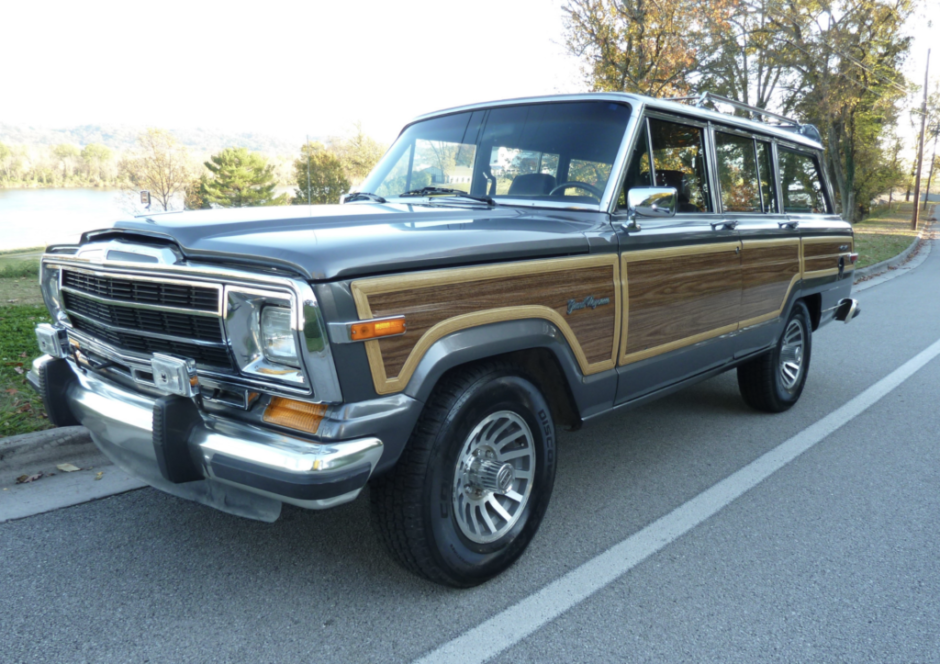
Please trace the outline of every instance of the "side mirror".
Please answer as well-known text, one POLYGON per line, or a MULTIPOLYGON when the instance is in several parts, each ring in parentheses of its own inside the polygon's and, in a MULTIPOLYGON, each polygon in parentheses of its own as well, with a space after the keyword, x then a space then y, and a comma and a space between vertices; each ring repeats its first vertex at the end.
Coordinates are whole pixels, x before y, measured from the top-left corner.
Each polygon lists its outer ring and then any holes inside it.
POLYGON ((641 187, 628 190, 627 195, 628 212, 633 215, 656 218, 675 216, 678 204, 677 191, 674 187, 641 187))

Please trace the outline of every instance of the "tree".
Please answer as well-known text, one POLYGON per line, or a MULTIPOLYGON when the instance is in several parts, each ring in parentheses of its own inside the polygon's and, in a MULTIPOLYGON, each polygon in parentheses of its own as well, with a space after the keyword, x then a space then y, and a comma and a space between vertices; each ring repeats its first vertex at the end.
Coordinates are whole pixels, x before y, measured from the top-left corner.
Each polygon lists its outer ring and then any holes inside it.
POLYGON ((85 146, 82 150, 80 155, 85 167, 88 178, 100 181, 102 178, 102 169, 112 160, 112 151, 107 147, 101 144, 92 143, 85 146))
POLYGON ((208 181, 207 175, 203 174, 198 178, 195 178, 188 183, 184 191, 184 209, 188 210, 205 209, 209 209, 210 207, 203 194, 208 181))
POLYGON ((183 193, 186 187, 193 178, 193 169, 188 150, 168 131, 151 128, 138 136, 137 147, 126 155, 121 164, 120 169, 125 180, 135 189, 150 191, 153 199, 165 210, 170 210, 173 199, 183 193))
POLYGON ((270 206, 288 204, 288 195, 275 195, 276 182, 273 173, 273 168, 261 154, 251 152, 246 148, 226 148, 222 152, 212 156, 204 165, 212 175, 201 183, 200 192, 204 205, 218 205, 224 207, 270 206))
POLYGON ((784 46, 778 53, 799 76, 797 84, 790 89, 783 107, 818 125, 826 138, 828 159, 842 206, 842 217, 850 221, 858 220, 880 188, 893 180, 884 176, 891 154, 882 143, 884 130, 898 121, 898 104, 908 94, 901 68, 911 41, 900 31, 913 10, 913 0, 838 0, 831 2, 816 0, 798 0, 774 13, 773 22, 785 37, 784 46))
POLYGON ((570 0, 563 9, 566 47, 570 53, 584 59, 584 77, 591 89, 597 91, 624 91, 656 96, 668 96, 687 93, 689 89, 688 74, 696 68, 698 61, 696 46, 703 42, 700 17, 710 3, 702 3, 690 0, 570 0))
POLYGON ((361 122, 354 123, 355 132, 347 138, 334 138, 329 141, 329 147, 342 163, 347 179, 356 185, 362 182, 384 154, 386 148, 363 132, 361 122))
POLYGON ((349 191, 350 183, 346 176, 343 164, 337 155, 320 143, 310 142, 301 147, 301 157, 294 162, 295 179, 297 186, 295 196, 292 200, 293 204, 301 205, 309 203, 318 204, 338 203, 341 195, 349 191))
POLYGON ((63 181, 69 180, 74 171, 75 162, 80 154, 80 149, 76 145, 69 143, 56 145, 53 149, 53 155, 58 161, 62 171, 62 177, 63 181))
POLYGON ((776 55, 785 38, 773 23, 772 17, 781 0, 740 0, 736 2, 720 2, 711 4, 702 37, 704 43, 698 47, 698 70, 694 76, 694 88, 713 92, 764 109, 770 106, 781 84, 787 85, 792 77, 791 69, 776 55))

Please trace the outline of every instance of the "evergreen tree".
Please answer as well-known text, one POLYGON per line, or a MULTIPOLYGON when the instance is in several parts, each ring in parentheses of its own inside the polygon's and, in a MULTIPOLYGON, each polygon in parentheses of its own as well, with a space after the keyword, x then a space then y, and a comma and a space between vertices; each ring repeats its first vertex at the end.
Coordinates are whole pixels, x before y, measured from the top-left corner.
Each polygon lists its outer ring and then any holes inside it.
POLYGON ((205 206, 214 205, 225 207, 238 207, 282 205, 288 203, 288 196, 284 194, 277 196, 274 191, 277 185, 272 167, 261 154, 249 152, 246 148, 226 148, 220 153, 212 156, 205 166, 210 172, 212 176, 200 184, 200 196, 205 206))
POLYGON ((294 162, 295 179, 298 188, 291 203, 301 205, 309 203, 318 204, 339 203, 340 196, 349 191, 350 184, 346 176, 342 161, 332 152, 319 143, 310 142, 304 145, 301 150, 301 157, 294 162))

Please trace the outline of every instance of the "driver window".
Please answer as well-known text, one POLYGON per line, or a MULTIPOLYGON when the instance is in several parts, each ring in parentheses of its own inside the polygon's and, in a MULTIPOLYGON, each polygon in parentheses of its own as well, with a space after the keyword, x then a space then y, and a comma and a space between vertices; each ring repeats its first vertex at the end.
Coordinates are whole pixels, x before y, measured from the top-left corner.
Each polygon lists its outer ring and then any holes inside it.
POLYGON ((650 118, 649 126, 653 157, 653 169, 656 187, 674 187, 678 193, 678 213, 710 212, 711 208, 708 192, 704 156, 705 152, 703 130, 697 127, 650 118))

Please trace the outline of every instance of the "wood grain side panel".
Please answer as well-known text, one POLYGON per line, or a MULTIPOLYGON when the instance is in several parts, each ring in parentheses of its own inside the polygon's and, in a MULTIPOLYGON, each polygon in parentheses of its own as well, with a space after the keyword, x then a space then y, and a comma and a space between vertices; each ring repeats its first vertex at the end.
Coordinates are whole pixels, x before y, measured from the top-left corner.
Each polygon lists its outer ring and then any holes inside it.
POLYGON ((742 278, 743 286, 740 318, 743 324, 754 324, 756 318, 766 320, 780 315, 790 291, 801 275, 800 248, 800 240, 795 238, 789 240, 745 241, 742 257, 742 278))
POLYGON ((615 321, 613 270, 608 266, 574 270, 563 278, 547 279, 542 274, 530 274, 496 280, 487 280, 428 287, 374 295, 368 297, 374 317, 405 315, 408 328, 406 335, 379 340, 387 376, 398 376, 421 336, 434 326, 444 320, 470 313, 501 308, 515 303, 543 305, 566 317, 568 300, 575 293, 581 299, 589 294, 596 299, 607 298, 611 303, 596 308, 574 311, 569 317, 569 323, 583 350, 589 364, 610 359, 615 321))
POLYGON ((716 250, 714 245, 706 245, 707 252, 697 252, 697 247, 685 247, 686 253, 656 257, 645 260, 627 256, 626 289, 629 306, 625 350, 620 362, 625 363, 655 354, 656 348, 663 352, 698 340, 710 334, 716 336, 737 326, 740 307, 740 255, 734 251, 738 243, 729 243, 720 250, 716 250))
POLYGON ((404 388, 421 358, 434 341, 459 329, 501 321, 528 318, 543 318, 554 323, 566 337, 585 375, 614 367, 620 328, 620 277, 617 255, 605 255, 438 271, 357 281, 351 285, 361 319, 405 314, 408 332, 401 336, 366 342, 367 351, 377 391, 384 395, 404 388), (568 311, 569 299, 582 301, 590 295, 596 301, 608 300, 605 304, 568 311))
POLYGON ((853 251, 854 241, 852 237, 845 236, 837 237, 816 237, 803 239, 803 253, 804 259, 803 270, 805 278, 813 278, 837 273, 840 257, 846 257, 844 262, 847 271, 855 268, 848 260, 848 255, 853 251))

